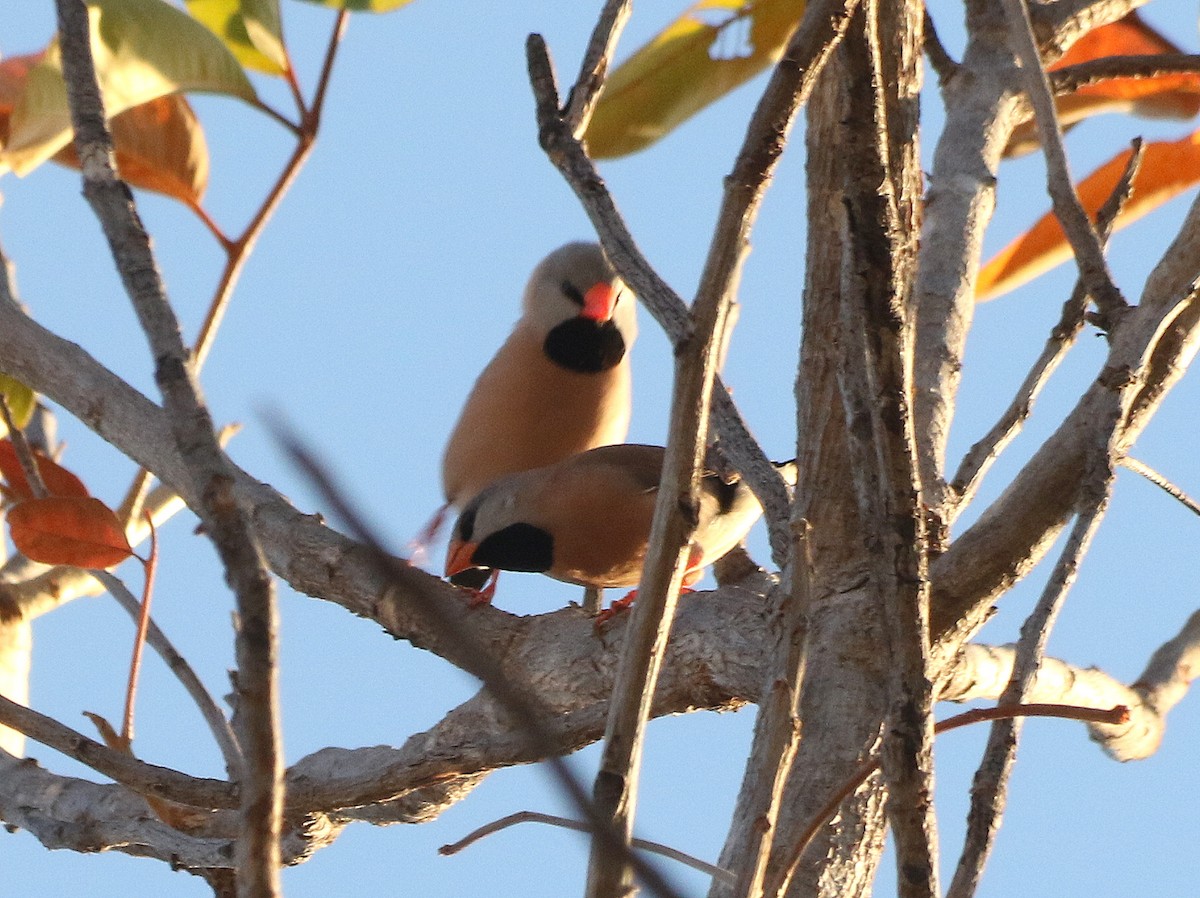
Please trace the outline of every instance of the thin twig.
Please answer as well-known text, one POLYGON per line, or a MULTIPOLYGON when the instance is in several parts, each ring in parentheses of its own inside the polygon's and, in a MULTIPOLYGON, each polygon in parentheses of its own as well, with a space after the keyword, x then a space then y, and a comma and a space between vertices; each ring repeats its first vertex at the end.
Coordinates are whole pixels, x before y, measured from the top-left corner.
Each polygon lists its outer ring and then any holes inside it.
POLYGON ((953 59, 939 38, 932 16, 926 10, 924 14, 924 51, 932 67, 938 78, 939 85, 944 87, 959 70, 960 64, 953 59))
MULTIPOLYGON (((588 824, 559 816, 530 811, 520 811, 475 829, 458 841, 441 846, 438 850, 439 855, 448 856, 458 853, 481 839, 517 824, 528 822, 542 823, 578 832, 588 833, 592 830, 588 824)), ((725 869, 663 844, 635 837, 631 841, 631 847, 655 853, 677 861, 720 880, 732 883, 733 875, 725 869)))
POLYGON ((301 113, 301 124, 296 131, 297 145, 268 194, 241 235, 227 244, 227 259, 215 293, 192 348, 193 360, 197 372, 203 367, 240 275, 262 231, 306 163, 314 148, 327 91, 338 49, 344 36, 349 13, 343 8, 337 15, 327 48, 312 106, 306 109, 302 97, 297 94, 296 100, 301 113))
MULTIPOLYGON (((1044 656, 1046 644, 1059 611, 1077 575, 1078 569, 1108 508, 1114 476, 1113 464, 1115 440, 1138 381, 1128 377, 1109 383, 1101 379, 1109 387, 1094 425, 1095 441, 1085 456, 1085 469, 1078 496, 1076 520, 1048 582, 1036 606, 1022 626, 1011 678, 1001 697, 1001 704, 1014 704, 1026 700, 1044 656)), ((1015 758, 1021 726, 1018 719, 999 720, 993 725, 983 757, 974 778, 964 846, 948 894, 948 898, 972 898, 993 847, 1005 807, 1008 781, 1015 758)))
POLYGON ((1080 88, 1115 79, 1130 79, 1139 80, 1152 79, 1171 74, 1200 74, 1200 54, 1174 54, 1120 55, 1091 60, 1046 72, 1051 86, 1056 95, 1075 93, 1080 88))
POLYGON ((575 138, 581 139, 586 131, 597 103, 620 35, 632 11, 632 0, 606 0, 583 57, 579 74, 569 94, 563 114, 564 123, 575 138))
MULTIPOLYGON (((559 107, 559 96, 553 69, 543 38, 531 34, 526 45, 530 82, 535 97, 540 144, 583 204, 613 265, 664 330, 676 349, 691 337, 692 324, 686 304, 657 274, 641 253, 581 142, 565 127, 559 107)), ((712 403, 714 422, 726 456, 755 493, 761 504, 770 530, 773 557, 780 567, 785 563, 789 540, 786 533, 788 498, 784 481, 750 433, 723 384, 717 379, 712 403)))
MULTIPOLYGON (((995 840, 1006 800, 1007 788, 1020 731, 1019 718, 1007 718, 994 723, 981 763, 973 780, 964 847, 947 894, 948 898, 969 898, 974 894, 995 840)), ((1054 621, 1107 507, 1108 495, 1106 490, 1100 502, 1078 516, 1052 576, 1035 609, 1023 625, 1012 676, 1000 700, 1004 704, 1020 703, 1029 692, 1043 656, 1045 645, 1054 621)))
POLYGON ((42 498, 49 495, 49 491, 42 477, 33 452, 23 432, 17 426, 10 409, 5 395, 0 392, 0 413, 6 426, 9 439, 14 449, 16 457, 32 493, 35 498, 42 498))
POLYGON ((153 595, 158 553, 157 532, 148 514, 145 518, 150 532, 150 550, 148 558, 143 561, 143 594, 136 619, 136 629, 132 652, 120 737, 124 745, 130 746, 134 738, 134 713, 138 681, 146 638, 150 622, 150 612, 153 595))
MULTIPOLYGON (((1062 309, 1059 320, 1052 330, 1040 355, 1026 376, 1013 399, 999 419, 985 435, 970 448, 962 460, 951 484, 952 506, 946 509, 947 519, 951 520, 969 504, 991 465, 1018 434, 1031 413, 1037 397, 1075 341, 1084 326, 1088 296, 1086 287, 1080 277, 1062 309)), ((1144 155, 1144 142, 1139 137, 1131 142, 1131 155, 1122 176, 1098 213, 1097 226, 1102 245, 1107 245, 1115 222, 1132 194, 1132 187, 1144 155)))
POLYGON ((99 220, 155 361, 154 374, 175 439, 201 501, 197 508, 236 597, 238 624, 235 647, 238 666, 239 719, 244 722, 241 741, 246 761, 240 777, 241 817, 236 852, 240 893, 265 898, 280 894, 282 803, 282 747, 279 729, 277 666, 277 611, 273 586, 247 514, 235 495, 233 471, 218 444, 212 419, 201 397, 190 355, 181 338, 179 322, 171 307, 129 187, 117 177, 113 148, 91 54, 87 9, 75 0, 56 0, 64 76, 86 196, 99 220))
POLYGON ((238 806, 238 789, 234 784, 219 780, 191 776, 173 769, 150 764, 109 748, 43 714, 0 696, 0 722, 114 780, 137 794, 170 801, 200 809, 230 809, 238 806))
MULTIPOLYGON (((973 709, 934 724, 936 736, 971 724, 1020 717, 1049 717, 1098 724, 1118 724, 1127 718, 1128 709, 1120 705, 1107 710, 1067 705, 1030 703, 973 709)), ((804 828, 790 851, 785 882, 790 881, 791 875, 805 851, 822 828, 834 817, 843 801, 857 790, 880 766, 880 758, 876 756, 864 761, 844 784, 813 816, 811 823, 804 828)))
POLYGON ((1129 307, 1109 272, 1101 242, 1080 201, 1072 181, 1062 140, 1062 135, 1048 79, 1037 48, 1025 0, 1002 0, 1013 50, 1021 64, 1027 92, 1034 109, 1039 134, 1047 162, 1047 180, 1053 208, 1072 247, 1082 280, 1110 330, 1117 326, 1129 307))
MULTIPOLYGON (((479 679, 490 694, 514 720, 515 728, 543 757, 562 789, 592 826, 592 831, 619 852, 624 851, 647 887, 661 898, 680 898, 653 867, 629 852, 609 821, 598 813, 583 787, 556 751, 554 738, 543 722, 555 718, 532 691, 512 679, 472 628, 462 620, 447 613, 443 605, 421 591, 411 591, 404 594, 432 630, 458 647, 457 666, 479 679)), ((344 521, 350 534, 367 549, 370 561, 388 581, 401 582, 407 563, 387 553, 381 539, 349 503, 323 467, 278 420, 268 420, 268 424, 287 454, 309 479, 334 512, 344 521)))
MULTIPOLYGON (((243 762, 242 753, 225 714, 191 667, 154 621, 150 618, 146 631, 146 641, 155 651, 191 697, 211 731, 222 753, 228 774, 233 778, 240 770, 243 762)), ((140 615, 141 604, 118 577, 108 571, 92 571, 91 575, 101 582, 109 593, 136 623, 140 615)))
POLYGON ((1126 454, 1119 460, 1119 464, 1142 476, 1177 500, 1195 514, 1200 515, 1200 504, 1163 475, 1145 463, 1126 454))
MULTIPOLYGON (((838 29, 810 11, 793 37, 749 123, 745 140, 726 185, 724 198, 691 316, 691 334, 676 343, 676 373, 667 454, 650 539, 650 546, 628 639, 617 673, 596 794, 601 813, 609 814, 627 840, 631 832, 642 737, 684 565, 687 537, 694 525, 680 511, 694 504, 698 470, 703 461, 713 383, 725 343, 740 270, 764 188, 785 145, 794 117, 837 39, 838 29)), ((568 152, 582 157, 582 166, 591 168, 572 126, 559 111, 558 91, 543 40, 531 34, 526 50, 537 103, 540 142, 557 165, 568 152)), ((597 841, 589 869, 587 895, 598 898, 629 888, 629 872, 622 858, 597 841)), ((590 193, 604 195, 604 205, 613 208, 601 183, 591 182, 590 193)), ((577 95, 599 89, 591 83, 574 87, 577 95)), ((776 531, 783 523, 777 513, 771 527, 776 531)), ((596 224, 607 249, 611 249, 602 228, 596 224)), ((641 273, 631 281, 637 291, 641 273)))

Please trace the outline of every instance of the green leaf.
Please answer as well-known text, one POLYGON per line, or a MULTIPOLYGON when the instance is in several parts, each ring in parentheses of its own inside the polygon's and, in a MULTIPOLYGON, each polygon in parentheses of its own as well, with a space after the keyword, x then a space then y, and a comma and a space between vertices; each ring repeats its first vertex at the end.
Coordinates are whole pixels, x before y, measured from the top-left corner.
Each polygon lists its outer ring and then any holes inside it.
POLYGON ((329 7, 354 11, 360 11, 381 13, 396 10, 408 4, 412 0, 303 0, 307 2, 329 7))
MULTIPOLYGON (((4 398, 14 422, 19 429, 23 429, 30 421, 36 406, 36 396, 33 390, 15 379, 0 373, 0 393, 4 398)), ((0 418, 0 434, 6 433, 7 429, 2 418, 0 418)))
MULTIPOLYGON (((125 110, 172 93, 193 91, 227 94, 255 103, 257 97, 243 69, 218 37, 186 13, 161 0, 88 0, 92 50, 108 116, 112 117, 125 110)), ((48 48, 42 61, 30 70, 24 92, 11 117, 9 142, 5 148, 4 161, 22 175, 50 157, 70 139, 71 127, 61 69, 61 52, 56 39, 48 48)))
POLYGON ((804 11, 804 0, 700 0, 610 75, 585 136, 592 157, 609 158, 630 154, 649 146, 699 111, 777 61, 804 11))
POLYGON ((187 8, 192 15, 220 37, 243 65, 270 75, 280 75, 286 70, 287 62, 278 0, 186 0, 187 8))

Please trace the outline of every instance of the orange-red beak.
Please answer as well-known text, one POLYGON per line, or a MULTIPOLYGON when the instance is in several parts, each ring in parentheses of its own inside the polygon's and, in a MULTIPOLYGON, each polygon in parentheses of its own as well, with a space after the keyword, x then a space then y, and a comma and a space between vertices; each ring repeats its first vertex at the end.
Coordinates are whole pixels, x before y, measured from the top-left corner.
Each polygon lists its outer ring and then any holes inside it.
POLYGON ((478 567, 471 559, 478 547, 477 543, 464 541, 457 539, 452 539, 448 548, 444 576, 449 577, 473 567, 478 567))
POLYGON ((618 293, 613 284, 609 282, 599 282, 588 289, 584 296, 584 305, 580 316, 599 322, 605 322, 612 318, 614 308, 618 298, 618 293))

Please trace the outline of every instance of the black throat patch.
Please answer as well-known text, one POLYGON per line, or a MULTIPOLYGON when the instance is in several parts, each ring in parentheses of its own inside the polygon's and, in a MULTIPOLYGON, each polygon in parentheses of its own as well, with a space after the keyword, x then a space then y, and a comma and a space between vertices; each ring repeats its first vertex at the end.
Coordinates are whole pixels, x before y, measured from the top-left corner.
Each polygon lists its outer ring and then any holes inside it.
POLYGON ((548 358, 560 367, 580 373, 598 373, 606 371, 618 365, 624 357, 626 349, 623 337, 613 321, 599 323, 583 317, 575 317, 559 324, 548 333, 543 345, 543 350, 548 358))
POLYGON ((527 523, 515 523, 492 534, 481 541, 471 557, 472 564, 517 572, 546 572, 553 566, 553 537, 544 530, 527 523))

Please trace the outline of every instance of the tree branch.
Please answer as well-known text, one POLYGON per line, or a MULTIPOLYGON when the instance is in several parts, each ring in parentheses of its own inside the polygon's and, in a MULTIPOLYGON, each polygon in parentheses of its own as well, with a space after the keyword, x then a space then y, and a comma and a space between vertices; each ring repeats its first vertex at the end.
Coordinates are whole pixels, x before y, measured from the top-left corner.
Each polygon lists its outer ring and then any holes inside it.
POLYGON ((1033 28, 1025 0, 1003 0, 1012 48, 1020 63, 1029 97, 1034 109, 1042 146, 1046 157, 1048 186, 1054 210, 1072 247, 1082 280, 1106 323, 1106 329, 1116 328, 1129 306, 1113 281, 1104 256, 1103 246, 1084 209, 1074 188, 1062 142, 1062 135, 1050 87, 1033 34, 1033 28))
POLYGON ((582 139, 598 101, 620 35, 632 12, 632 0, 606 0, 582 60, 579 74, 568 96, 566 107, 562 111, 562 117, 565 125, 576 139, 582 139))
MULTIPOLYGON (((991 465, 1020 431, 1041 391, 1084 327, 1088 294, 1083 281, 1079 279, 1067 301, 1063 305, 1059 321, 1052 330, 1041 353, 1019 388, 1015 397, 996 423, 965 455, 951 484, 954 501, 947 514, 952 521, 970 502, 991 465)), ((1097 227, 1102 246, 1107 246, 1114 223, 1131 194, 1133 181, 1141 165, 1144 147, 1142 139, 1133 140, 1131 156, 1124 172, 1097 216, 1097 227)))
POLYGON ((247 517, 233 490, 233 480, 193 373, 191 357, 180 336, 180 326, 169 304, 129 188, 117 176, 112 145, 91 54, 87 6, 72 0, 56 0, 64 77, 87 198, 102 225, 119 272, 149 343, 155 363, 155 375, 175 438, 203 501, 197 509, 220 555, 237 600, 238 715, 243 725, 241 741, 246 762, 240 777, 243 821, 238 840, 238 890, 243 898, 266 898, 279 894, 282 787, 282 748, 279 733, 276 661, 277 622, 273 588, 247 517))

